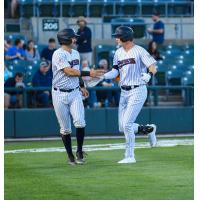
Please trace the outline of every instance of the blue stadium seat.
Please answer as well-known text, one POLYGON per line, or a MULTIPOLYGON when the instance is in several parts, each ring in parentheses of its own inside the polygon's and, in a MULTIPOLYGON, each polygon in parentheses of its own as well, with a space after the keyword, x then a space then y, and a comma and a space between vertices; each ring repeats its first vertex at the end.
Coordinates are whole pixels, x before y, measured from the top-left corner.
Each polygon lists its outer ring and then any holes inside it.
POLYGON ((38 49, 39 53, 40 55, 42 51, 42 50, 47 47, 49 46, 44 44, 43 44, 42 44, 35 45, 35 48, 38 49))
POLYGON ((182 80, 182 84, 185 85, 194 85, 194 71, 190 70, 192 71, 189 70, 185 72, 183 77, 182 80))
POLYGON ((16 39, 20 39, 25 42, 27 41, 26 37, 24 35, 18 34, 8 34, 4 35, 4 40, 10 40, 14 42, 16 39))
POLYGON ((168 63, 163 60, 161 60, 157 62, 157 71, 160 72, 166 72, 168 69, 168 65, 165 63, 168 63))
POLYGON ((39 16, 42 17, 59 17, 60 15, 60 6, 59 1, 55 0, 37 0, 38 4, 37 2, 37 7, 39 12, 39 16))
POLYGON ((20 61, 16 60, 17 61, 14 61, 7 66, 9 70, 13 72, 14 75, 16 72, 22 72, 24 75, 26 71, 26 66, 29 65, 30 62, 28 61, 24 61, 18 60, 20 61))
POLYGON ((39 65, 41 61, 35 61, 26 66, 25 81, 26 85, 29 85, 30 86, 34 75, 38 70, 39 69, 39 65))
POLYGON ((110 59, 110 52, 114 51, 116 48, 115 46, 111 45, 97 45, 95 48, 95 65, 98 66, 98 62, 102 59, 106 59, 108 62, 110 67, 110 65, 111 65, 113 64, 109 62, 111 62, 110 59))
POLYGON ((170 85, 181 85, 181 79, 183 75, 183 71, 181 70, 175 69, 171 69, 173 70, 169 70, 167 73, 167 83, 170 85))
MULTIPOLYGON (((19 0, 20 12, 20 16, 23 17, 29 18, 36 15, 36 8, 34 4, 33 0, 19 0)), ((36 4, 36 1, 35 2, 36 4)))

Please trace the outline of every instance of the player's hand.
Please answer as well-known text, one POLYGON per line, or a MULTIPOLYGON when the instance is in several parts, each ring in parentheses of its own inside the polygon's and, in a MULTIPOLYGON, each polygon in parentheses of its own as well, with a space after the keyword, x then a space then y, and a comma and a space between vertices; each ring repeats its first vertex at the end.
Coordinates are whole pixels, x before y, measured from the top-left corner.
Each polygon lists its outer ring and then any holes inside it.
POLYGON ((150 28, 147 29, 148 33, 152 33, 154 31, 150 28))
POLYGON ((82 97, 83 95, 86 99, 87 98, 89 97, 89 93, 87 89, 85 88, 81 88, 80 91, 81 89, 82 97))
POLYGON ((91 68, 90 75, 92 77, 99 77, 103 75, 106 71, 101 69, 96 70, 92 69, 91 68))
POLYGON ((16 57, 19 57, 20 59, 21 55, 20 53, 16 53, 16 57))
POLYGON ((150 81, 151 77, 151 75, 147 73, 142 73, 141 75, 141 79, 147 83, 150 81))

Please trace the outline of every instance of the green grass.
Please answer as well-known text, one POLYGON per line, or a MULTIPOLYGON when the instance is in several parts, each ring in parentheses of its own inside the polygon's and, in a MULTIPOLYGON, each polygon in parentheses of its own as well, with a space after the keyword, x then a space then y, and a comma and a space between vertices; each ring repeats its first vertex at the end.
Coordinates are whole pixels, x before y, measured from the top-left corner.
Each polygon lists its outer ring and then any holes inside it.
MULTIPOLYGON (((193 146, 175 146, 177 147, 146 149, 135 149, 137 164, 122 165, 116 164, 123 156, 123 150, 101 151, 89 152, 86 165, 73 167, 66 164, 66 157, 65 153, 33 153, 11 154, 5 154, 5 200, 123 200, 193 200, 193 146)), ((5 144, 5 149, 12 149, 40 147, 49 147, 62 146, 61 142, 41 142, 5 144)), ((86 141, 87 144, 118 142, 123 142, 123 140, 100 140, 96 141, 86 141)))

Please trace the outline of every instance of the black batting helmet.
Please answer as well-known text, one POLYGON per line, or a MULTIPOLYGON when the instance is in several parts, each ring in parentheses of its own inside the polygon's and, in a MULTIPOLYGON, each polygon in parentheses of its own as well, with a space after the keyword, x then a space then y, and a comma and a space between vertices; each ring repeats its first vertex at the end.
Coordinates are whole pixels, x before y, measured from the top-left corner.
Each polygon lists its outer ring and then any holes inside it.
POLYGON ((127 26, 118 26, 120 27, 116 27, 118 28, 116 29, 114 34, 111 35, 115 37, 115 38, 119 38, 122 42, 133 41, 134 36, 134 32, 132 28, 127 26))
POLYGON ((67 28, 68 29, 64 29, 58 32, 57 34, 57 38, 60 45, 66 44, 64 45, 70 45, 72 42, 72 38, 78 37, 80 35, 77 35, 73 29, 67 28))

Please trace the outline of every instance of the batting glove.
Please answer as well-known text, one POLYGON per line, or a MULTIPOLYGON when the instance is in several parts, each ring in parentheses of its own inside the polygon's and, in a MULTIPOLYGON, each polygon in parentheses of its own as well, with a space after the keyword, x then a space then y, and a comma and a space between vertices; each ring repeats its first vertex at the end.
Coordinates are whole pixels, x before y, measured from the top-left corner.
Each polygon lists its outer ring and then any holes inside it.
POLYGON ((147 83, 150 81, 151 77, 152 76, 148 73, 142 73, 141 75, 141 79, 147 83))

